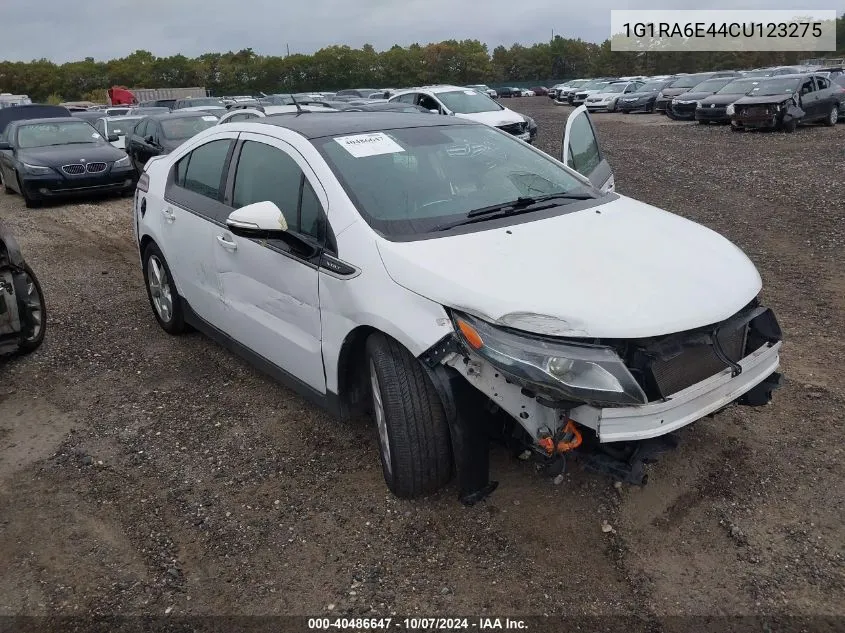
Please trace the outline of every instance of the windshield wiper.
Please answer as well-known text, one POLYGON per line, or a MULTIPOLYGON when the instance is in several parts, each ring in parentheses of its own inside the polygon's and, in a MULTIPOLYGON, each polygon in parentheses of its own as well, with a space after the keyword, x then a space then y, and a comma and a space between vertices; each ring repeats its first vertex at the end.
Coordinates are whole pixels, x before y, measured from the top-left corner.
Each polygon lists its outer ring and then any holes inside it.
POLYGON ((558 200, 584 200, 597 199, 596 195, 586 192, 562 192, 533 197, 520 197, 513 201, 498 204, 472 210, 462 219, 434 227, 433 231, 444 231, 454 227, 511 215, 548 209, 558 205, 554 203, 546 204, 540 203, 558 200))

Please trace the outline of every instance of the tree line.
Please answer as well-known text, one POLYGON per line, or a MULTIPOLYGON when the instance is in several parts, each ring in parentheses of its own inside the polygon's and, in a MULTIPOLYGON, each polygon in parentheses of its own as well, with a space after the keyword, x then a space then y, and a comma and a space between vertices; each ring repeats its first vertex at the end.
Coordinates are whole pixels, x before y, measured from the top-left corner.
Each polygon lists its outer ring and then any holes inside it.
MULTIPOLYGON (((287 56, 258 55, 250 48, 228 53, 207 53, 191 59, 181 54, 162 58, 142 49, 122 58, 99 62, 92 58, 60 64, 43 59, 26 62, 0 61, 0 92, 27 94, 37 101, 89 100, 103 103, 107 87, 118 85, 131 88, 206 87, 215 95, 295 92, 362 87, 399 87, 437 83, 505 85, 509 82, 535 81, 539 84, 576 77, 661 74, 793 64, 808 56, 836 55, 835 51, 814 54, 787 52, 612 52, 609 40, 599 44, 556 36, 551 41, 529 45, 496 46, 491 53, 486 44, 476 40, 449 40, 424 45, 396 46, 381 52, 368 44, 359 49, 338 45, 323 48, 310 55, 294 54, 287 56)), ((838 55, 845 55, 845 15, 837 20, 838 55)))

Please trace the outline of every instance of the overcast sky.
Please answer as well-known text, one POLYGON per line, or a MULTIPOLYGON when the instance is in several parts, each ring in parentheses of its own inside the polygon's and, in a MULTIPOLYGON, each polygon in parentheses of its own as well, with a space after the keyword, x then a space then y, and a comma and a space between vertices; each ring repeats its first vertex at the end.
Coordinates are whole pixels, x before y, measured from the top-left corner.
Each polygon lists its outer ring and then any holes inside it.
MULTIPOLYGON (((137 49, 145 49, 160 57, 180 53, 187 56, 252 47, 258 54, 284 55, 288 44, 291 52, 309 53, 331 44, 347 44, 356 48, 370 42, 379 51, 396 44, 425 43, 450 39, 478 39, 490 46, 548 41, 554 33, 600 43, 609 36, 610 9, 678 9, 691 6, 683 0, 595 0, 568 3, 563 0, 119 0, 68 2, 64 0, 0 0, 0 59, 27 60, 44 57, 59 62, 93 57, 101 61, 124 56, 137 49)), ((775 9, 816 9, 841 7, 841 0, 749 0, 736 4, 722 0, 699 0, 694 8, 775 9)))

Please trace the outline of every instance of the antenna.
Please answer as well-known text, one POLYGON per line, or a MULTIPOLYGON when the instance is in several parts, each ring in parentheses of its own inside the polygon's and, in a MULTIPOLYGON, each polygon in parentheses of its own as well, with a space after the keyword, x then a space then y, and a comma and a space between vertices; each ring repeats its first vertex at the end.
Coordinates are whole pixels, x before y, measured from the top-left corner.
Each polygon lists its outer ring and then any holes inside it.
POLYGON ((299 104, 296 100, 293 94, 290 94, 291 99, 296 107, 297 109, 297 116, 303 113, 305 113, 304 112, 299 104))

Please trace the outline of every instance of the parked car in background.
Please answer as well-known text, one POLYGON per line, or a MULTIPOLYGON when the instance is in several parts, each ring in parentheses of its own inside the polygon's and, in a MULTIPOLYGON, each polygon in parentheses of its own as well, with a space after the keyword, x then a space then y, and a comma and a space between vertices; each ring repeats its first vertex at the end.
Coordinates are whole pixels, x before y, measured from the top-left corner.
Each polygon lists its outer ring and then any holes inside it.
POLYGON ((606 88, 613 82, 617 80, 613 79, 599 79, 588 82, 574 92, 570 93, 569 102, 572 105, 580 105, 584 103, 589 96, 602 92, 606 88))
POLYGON ((521 96, 525 97, 529 97, 536 96, 536 93, 531 89, 520 89, 521 91, 521 96))
POLYGON ((16 192, 21 194, 27 207, 34 207, 48 199, 99 193, 131 193, 134 189, 134 174, 127 154, 109 144, 118 136, 103 137, 87 122, 71 116, 59 118, 33 119, 10 122, 7 128, 4 140, 0 142, 0 166, 7 193, 16 192))
POLYGON ((66 108, 61 106, 38 104, 29 104, 0 109, 0 140, 3 140, 5 131, 10 122, 28 119, 37 119, 63 117, 71 116, 71 112, 66 108))
POLYGON ((33 100, 27 95, 17 95, 9 93, 0 93, 0 109, 4 108, 15 107, 23 105, 31 105, 33 100))
POLYGON ((158 99, 143 101, 139 103, 137 107, 145 108, 156 107, 163 107, 169 110, 173 109, 177 99, 166 98, 164 99, 158 99))
POLYGON ((680 94, 673 98, 667 106, 666 113, 669 118, 675 120, 694 120, 696 110, 701 100, 714 94, 735 80, 734 76, 708 79, 698 84, 686 92, 680 94))
POLYGON ((621 96, 617 102, 617 109, 623 113, 638 112, 653 112, 658 93, 675 79, 671 78, 665 78, 663 79, 651 80, 647 81, 635 91, 621 96))
POLYGON ((336 92, 335 99, 340 101, 345 100, 359 98, 369 98, 369 96, 377 91, 376 89, 368 88, 361 88, 357 89, 345 89, 336 92))
POLYGON ((672 99, 683 93, 688 91, 705 80, 723 77, 738 77, 742 75, 736 71, 720 71, 718 72, 710 72, 681 75, 676 78, 667 86, 660 91, 655 102, 655 110, 660 113, 665 113, 668 105, 672 99))
POLYGON ((130 108, 125 116, 145 116, 153 114, 167 113, 171 111, 170 107, 160 106, 139 106, 130 108))
POLYGON ((632 468, 644 440, 669 434, 736 401, 765 405, 777 383, 782 334, 773 311, 760 304, 761 276, 746 255, 724 237, 685 218, 609 191, 601 183, 613 176, 584 107, 566 121, 560 161, 485 125, 459 118, 387 113, 279 116, 204 131, 169 156, 151 162, 140 180, 133 210, 133 225, 151 312, 163 331, 176 336, 193 326, 340 418, 349 419, 372 410, 385 483, 399 497, 417 497, 443 488, 457 472, 460 496, 469 502, 489 494, 486 433, 466 421, 494 403, 508 421, 505 429, 542 467, 559 462, 571 448, 603 450, 605 471, 641 484, 643 471, 632 468), (545 276, 528 275, 515 263, 530 257, 545 276), (590 262, 572 274, 557 274, 573 262, 590 262))
POLYGON ((126 140, 126 151, 135 169, 140 173, 150 158, 167 154, 187 140, 203 130, 216 125, 219 117, 205 113, 189 111, 174 112, 144 117, 131 131, 126 140))
POLYGON ((172 109, 175 110, 190 109, 208 109, 210 108, 222 110, 226 110, 226 105, 222 99, 211 97, 198 97, 196 98, 186 98, 176 100, 172 109))
POLYGON ((535 96, 548 96, 549 92, 549 89, 545 87, 542 86, 532 87, 531 90, 535 96))
POLYGON ((474 85, 470 85, 465 87, 473 89, 486 94, 493 99, 498 98, 498 94, 496 90, 489 87, 489 86, 482 84, 478 84, 474 85))
POLYGON ((122 116, 127 114, 130 109, 129 107, 108 107, 102 111, 105 116, 122 116))
POLYGON ((274 106, 259 106, 255 108, 232 109, 218 120, 217 125, 222 125, 228 123, 237 122, 281 114, 296 114, 302 112, 335 112, 336 110, 328 105, 320 104, 312 104, 303 106, 290 105, 274 106))
POLYGON ((591 79, 575 79, 560 85, 553 91, 556 102, 561 103, 567 103, 577 90, 591 81, 591 79))
POLYGON ((838 86, 834 88, 830 80, 823 76, 810 74, 786 75, 764 79, 746 95, 727 107, 733 131, 764 128, 793 132, 800 123, 822 122, 826 125, 833 126, 838 122, 841 93, 838 86))
POLYGON ((762 68, 745 71, 741 71, 741 75, 744 77, 768 77, 799 73, 801 72, 799 68, 788 66, 780 66, 778 67, 762 68))
POLYGON ((584 104, 590 112, 601 111, 612 112, 616 111, 620 97, 635 93, 645 84, 641 81, 619 81, 611 83, 588 96, 584 104))
POLYGON ((700 100, 695 110, 695 118, 700 124, 719 123, 730 123, 730 117, 727 113, 727 107, 749 92, 765 78, 754 76, 750 77, 744 76, 739 78, 735 78, 729 83, 712 95, 700 100))
POLYGON ((47 320, 46 304, 41 286, 36 275, 25 260, 18 244, 7 227, 0 223, 0 356, 12 354, 24 354, 34 352, 42 343, 46 332, 47 320))
POLYGON ((339 111, 350 112, 393 112, 416 113, 432 114, 431 111, 419 106, 395 101, 379 101, 381 102, 359 104, 339 102, 331 105, 339 111))
POLYGON ((845 74, 841 74, 833 80, 833 88, 839 90, 840 99, 839 104, 839 122, 845 121, 845 74))
POLYGON ((519 114, 508 109, 481 92, 463 87, 448 85, 440 85, 405 90, 392 97, 389 102, 398 102, 410 105, 416 105, 435 113, 454 116, 475 121, 496 127, 516 136, 521 139, 530 142, 532 138, 530 128, 534 127, 536 136, 536 123, 529 117, 519 114))
POLYGON ((93 125, 97 120, 105 116, 104 110, 97 110, 73 111, 70 112, 70 115, 81 120, 87 121, 93 125))
POLYGON ((118 138, 110 143, 115 147, 124 150, 126 146, 126 136, 143 117, 141 116, 121 116, 117 117, 104 117, 96 120, 93 124, 95 128, 105 139, 116 135, 118 138))
POLYGON ((516 96, 521 96, 521 92, 520 94, 518 90, 516 95, 515 93, 515 89, 508 87, 502 87, 498 89, 498 98, 512 98, 516 96))

